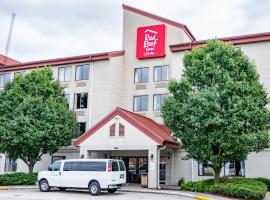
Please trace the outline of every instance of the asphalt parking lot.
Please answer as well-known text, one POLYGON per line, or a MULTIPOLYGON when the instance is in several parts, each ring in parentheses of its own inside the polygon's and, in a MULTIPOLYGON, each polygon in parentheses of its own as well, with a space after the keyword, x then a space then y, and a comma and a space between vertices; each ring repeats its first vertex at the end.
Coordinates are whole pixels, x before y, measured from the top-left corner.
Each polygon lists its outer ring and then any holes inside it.
POLYGON ((99 200, 103 199, 108 200, 106 199, 115 200, 135 200, 139 199, 146 200, 165 200, 163 199, 170 200, 191 200, 192 198, 183 197, 175 195, 156 194, 150 193, 145 193, 125 192, 117 191, 116 193, 110 194, 106 192, 102 192, 100 196, 92 196, 85 190, 69 190, 65 191, 53 190, 49 192, 41 192, 36 189, 18 189, 14 190, 4 190, 0 191, 0 200, 72 200, 76 199, 81 200, 99 200))

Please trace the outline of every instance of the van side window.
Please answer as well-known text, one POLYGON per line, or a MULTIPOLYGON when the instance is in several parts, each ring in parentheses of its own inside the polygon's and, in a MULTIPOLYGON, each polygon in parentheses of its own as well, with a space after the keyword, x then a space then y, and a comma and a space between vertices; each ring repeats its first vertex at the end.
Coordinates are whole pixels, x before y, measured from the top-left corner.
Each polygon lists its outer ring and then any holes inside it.
POLYGON ((55 162, 51 165, 52 172, 53 171, 60 171, 61 164, 62 163, 57 161, 55 162))
POLYGON ((121 161, 117 162, 119 163, 120 171, 125 171, 126 170, 125 167, 124 163, 121 161))
POLYGON ((82 165, 82 169, 80 170, 85 171, 106 171, 106 162, 83 162, 82 165))
POLYGON ((106 162, 65 162, 64 166, 63 171, 106 171, 106 162))
POLYGON ((112 171, 119 171, 119 167, 117 161, 113 161, 112 164, 112 171))
POLYGON ((72 167, 71 169, 72 166, 72 163, 70 162, 65 162, 64 164, 63 171, 72 171, 72 167))

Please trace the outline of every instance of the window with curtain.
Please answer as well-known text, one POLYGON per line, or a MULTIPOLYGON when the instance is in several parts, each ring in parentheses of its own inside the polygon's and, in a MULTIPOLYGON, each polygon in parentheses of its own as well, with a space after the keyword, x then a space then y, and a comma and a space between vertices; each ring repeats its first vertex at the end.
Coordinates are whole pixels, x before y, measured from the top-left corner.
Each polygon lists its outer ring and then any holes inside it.
POLYGON ((161 107, 162 104, 165 97, 169 95, 167 94, 157 94, 155 95, 154 96, 154 100, 153 107, 154 111, 160 111, 161 107))
POLYGON ((115 133, 116 125, 114 122, 114 124, 110 126, 110 131, 109 135, 111 136, 115 136, 115 133))
POLYGON ((82 134, 86 132, 86 122, 79 122, 80 133, 82 134))
POLYGON ((59 67, 58 80, 62 82, 67 82, 71 80, 71 70, 72 70, 71 66, 67 66, 69 67, 59 67))
POLYGON ((86 65, 80 65, 76 66, 76 80, 88 80, 89 78, 89 64, 84 64, 86 65))
POLYGON ((87 108, 88 102, 88 93, 77 93, 79 94, 75 94, 74 103, 76 109, 82 109, 87 108))
POLYGON ((198 175, 201 176, 213 176, 214 174, 214 172, 212 168, 212 163, 210 162, 198 162, 198 175))
POLYGON ((64 94, 64 96, 66 100, 68 105, 70 105, 70 94, 64 94))
POLYGON ((146 111, 148 110, 148 97, 147 95, 144 95, 140 96, 134 96, 133 109, 135 112, 146 111))
POLYGON ((124 136, 125 134, 125 126, 120 123, 119 124, 119 136, 124 136))
POLYGON ((224 175, 227 176, 241 176, 241 177, 245 176, 245 162, 243 161, 233 161, 226 163, 224 166, 224 175))
POLYGON ((4 88, 6 84, 10 79, 11 78, 11 74, 10 73, 6 73, 4 74, 0 74, 0 88, 4 88))
POLYGON ((145 68, 136 68, 134 73, 135 73, 134 79, 135 83, 148 83, 149 77, 149 68, 147 67, 145 68))
POLYGON ((154 81, 167 81, 169 79, 168 74, 168 66, 166 65, 162 66, 155 66, 154 69, 154 81))

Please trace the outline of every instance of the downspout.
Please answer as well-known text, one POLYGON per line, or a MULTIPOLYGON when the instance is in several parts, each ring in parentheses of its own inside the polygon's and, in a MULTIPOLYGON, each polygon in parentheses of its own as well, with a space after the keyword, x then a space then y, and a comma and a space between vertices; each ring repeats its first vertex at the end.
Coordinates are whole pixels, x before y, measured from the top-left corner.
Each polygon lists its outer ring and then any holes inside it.
POLYGON ((191 159, 191 180, 193 183, 194 179, 194 168, 193 170, 194 166, 193 159, 191 159))
POLYGON ((90 99, 89 108, 89 116, 88 114, 89 118, 88 125, 88 129, 92 127, 91 123, 92 107, 93 87, 94 70, 94 62, 92 62, 94 61, 90 62, 91 73, 90 88, 90 96, 89 101, 90 99))
POLYGON ((164 145, 164 146, 158 149, 158 153, 157 157, 158 161, 158 167, 157 165, 158 171, 158 175, 157 173, 158 180, 158 184, 157 182, 158 189, 161 189, 160 184, 160 154, 161 150, 162 150, 166 149, 166 145, 164 145))

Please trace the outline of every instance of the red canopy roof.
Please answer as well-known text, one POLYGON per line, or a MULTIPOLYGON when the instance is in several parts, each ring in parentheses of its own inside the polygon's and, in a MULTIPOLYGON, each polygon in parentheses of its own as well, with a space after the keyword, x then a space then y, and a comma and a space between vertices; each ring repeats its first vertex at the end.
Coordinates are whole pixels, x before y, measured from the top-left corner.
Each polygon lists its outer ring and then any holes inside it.
POLYGON ((98 130, 99 129, 116 116, 118 115, 124 119, 144 133, 159 144, 159 145, 163 145, 167 143, 173 144, 175 145, 179 145, 179 143, 173 139, 169 130, 166 126, 159 124, 151 119, 118 107, 116 109, 91 128, 78 138, 75 142, 76 145, 79 145, 98 130))

